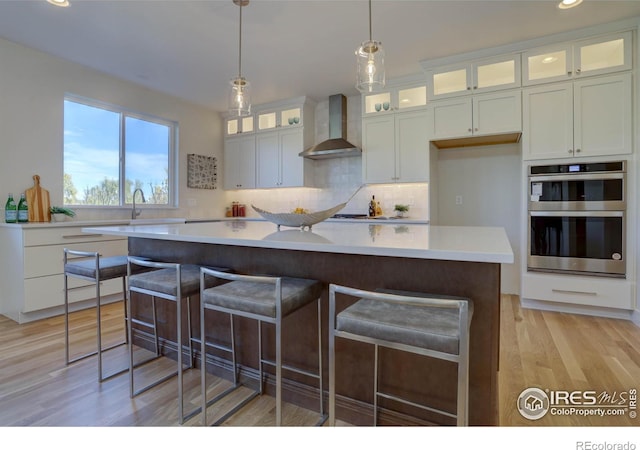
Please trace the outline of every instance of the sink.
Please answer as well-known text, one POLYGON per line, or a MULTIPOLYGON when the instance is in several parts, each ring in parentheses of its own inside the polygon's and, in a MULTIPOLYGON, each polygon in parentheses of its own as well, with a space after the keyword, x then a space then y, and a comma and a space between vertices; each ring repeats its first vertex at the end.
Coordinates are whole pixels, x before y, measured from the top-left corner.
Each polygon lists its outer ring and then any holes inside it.
POLYGON ((150 218, 146 219, 138 219, 130 220, 129 223, 131 225, 143 225, 164 224, 185 223, 187 219, 183 218, 150 218))

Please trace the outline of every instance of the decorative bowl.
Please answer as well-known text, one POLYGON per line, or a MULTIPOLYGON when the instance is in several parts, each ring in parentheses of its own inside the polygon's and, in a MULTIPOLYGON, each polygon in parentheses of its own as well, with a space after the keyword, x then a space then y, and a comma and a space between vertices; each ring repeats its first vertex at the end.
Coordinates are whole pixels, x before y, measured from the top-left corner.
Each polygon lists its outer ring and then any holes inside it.
POLYGON ((312 226, 327 219, 345 207, 347 203, 346 202, 328 209, 311 213, 306 213, 302 214, 296 213, 274 213, 266 211, 255 206, 251 205, 253 209, 265 219, 277 225, 279 231, 281 226, 292 227, 297 227, 303 229, 308 228, 310 231, 312 226))

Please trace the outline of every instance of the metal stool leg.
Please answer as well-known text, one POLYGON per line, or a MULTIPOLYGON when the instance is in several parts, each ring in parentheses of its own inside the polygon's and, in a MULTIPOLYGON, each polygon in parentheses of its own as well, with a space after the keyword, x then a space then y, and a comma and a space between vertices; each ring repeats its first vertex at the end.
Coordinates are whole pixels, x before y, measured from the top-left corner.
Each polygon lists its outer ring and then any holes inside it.
POLYGON ((278 322, 276 324, 276 426, 281 426, 282 420, 282 349, 281 342, 282 344, 281 327, 281 318, 278 318, 278 322))
POLYGON ((373 414, 374 426, 377 426, 378 406, 378 378, 379 346, 376 344, 374 344, 374 393, 373 404, 374 410, 373 414))
POLYGON ((323 381, 322 346, 322 339, 321 316, 321 300, 322 299, 318 298, 317 303, 317 309, 318 343, 318 366, 319 388, 319 392, 320 412, 323 423, 326 419, 324 411, 323 398, 323 381))
POLYGON ((97 268, 98 263, 96 263, 96 278, 95 282, 96 286, 96 307, 97 335, 97 342, 98 376, 98 382, 102 382, 103 378, 102 350, 102 334, 101 327, 102 323, 101 316, 101 308, 100 285, 100 277, 98 267, 97 268))

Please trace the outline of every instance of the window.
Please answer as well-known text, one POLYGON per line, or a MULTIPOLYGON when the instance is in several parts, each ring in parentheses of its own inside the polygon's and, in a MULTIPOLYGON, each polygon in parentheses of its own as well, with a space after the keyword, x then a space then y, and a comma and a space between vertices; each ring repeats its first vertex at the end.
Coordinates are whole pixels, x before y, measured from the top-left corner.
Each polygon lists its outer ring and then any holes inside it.
MULTIPOLYGON (((66 97, 64 103, 64 205, 121 206, 132 204, 133 192, 138 188, 142 190, 147 204, 166 206, 175 206, 174 177, 174 168, 176 124, 162 119, 129 112, 117 107, 74 97, 66 97)), ((138 194, 137 203, 142 203, 142 197, 138 194)))

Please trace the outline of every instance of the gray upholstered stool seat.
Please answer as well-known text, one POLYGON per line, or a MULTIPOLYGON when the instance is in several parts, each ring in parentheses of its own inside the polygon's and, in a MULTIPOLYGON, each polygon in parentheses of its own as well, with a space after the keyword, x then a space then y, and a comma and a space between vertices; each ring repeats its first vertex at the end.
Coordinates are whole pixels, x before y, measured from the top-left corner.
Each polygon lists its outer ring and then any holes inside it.
POLYGON ((103 372, 103 366, 102 353, 127 343, 126 332, 124 341, 104 348, 102 343, 101 296, 101 284, 105 281, 122 277, 122 291, 126 323, 127 319, 126 312, 126 294, 127 256, 119 256, 101 257, 99 253, 75 250, 63 248, 64 290, 65 340, 65 361, 67 365, 94 355, 98 355, 98 378, 100 382, 122 373, 128 369, 124 369, 106 376, 103 372), (70 352, 69 307, 69 291, 68 280, 69 276, 95 283, 96 313, 96 323, 97 349, 79 356, 71 357, 70 352))
MULTIPOLYGON (((152 261, 136 257, 128 257, 129 277, 129 308, 131 308, 131 291, 151 296, 153 319, 153 324, 133 318, 129 309, 130 320, 128 329, 129 337, 130 397, 134 397, 166 381, 174 376, 178 375, 178 401, 179 423, 181 424, 190 417, 200 412, 198 408, 185 415, 184 410, 182 373, 185 368, 183 362, 182 301, 186 298, 186 310, 188 334, 189 362, 187 369, 193 368, 194 357, 191 318, 190 296, 200 293, 200 266, 191 264, 183 264, 152 261), (144 387, 136 390, 134 380, 133 333, 131 324, 134 323, 153 330, 155 341, 155 357, 148 359, 145 363, 153 361, 161 356, 157 328, 156 305, 156 297, 175 302, 176 308, 177 371, 148 384, 144 387), (141 268, 152 269, 143 273, 131 274, 136 267, 141 268)), ((229 270, 223 268, 214 268, 221 272, 229 270)))
POLYGON ((383 291, 371 292, 331 284, 330 289, 329 323, 330 375, 329 404, 329 419, 331 425, 335 425, 335 398, 336 394, 335 377, 335 338, 338 337, 374 344, 375 352, 374 375, 374 425, 377 424, 377 400, 380 396, 456 419, 458 425, 466 425, 468 414, 468 389, 469 333, 473 311, 473 302, 466 298, 443 296, 402 291, 383 291), (378 385, 378 346, 390 348, 454 362, 458 364, 457 406, 455 414, 416 403, 392 394, 380 392, 378 385), (336 293, 359 299, 336 315, 336 293))
MULTIPOLYGON (((376 339, 454 354, 458 354, 460 334, 458 312, 451 309, 436 308, 402 304, 398 305, 375 300, 361 299, 337 316, 336 329, 342 331, 369 337, 376 339)), ((469 308, 472 312, 472 302, 469 308)))
POLYGON ((240 386, 238 382, 238 367, 236 359, 233 317, 238 316, 254 319, 258 321, 257 337, 258 343, 259 390, 218 419, 215 424, 222 423, 252 399, 263 392, 263 364, 275 364, 276 386, 276 425, 282 425, 282 369, 290 370, 317 379, 319 384, 320 418, 319 425, 326 420, 323 405, 321 330, 321 318, 320 297, 324 286, 318 281, 300 278, 244 275, 217 272, 206 268, 201 268, 201 350, 202 360, 206 361, 206 346, 205 311, 212 310, 229 314, 230 320, 231 346, 215 345, 215 348, 224 350, 232 354, 233 387, 220 394, 209 402, 207 401, 206 372, 206 363, 201 365, 201 378, 202 424, 207 425, 207 408, 240 386), (282 320, 313 301, 317 302, 318 336, 318 371, 314 373, 282 364, 282 320), (263 321, 275 325, 276 354, 275 363, 262 358, 261 326, 263 321), (208 288, 207 281, 212 278, 230 282, 208 288))
MULTIPOLYGON (((248 281, 234 281, 204 291, 201 300, 207 305, 214 305, 224 308, 234 309, 238 312, 251 313, 268 317, 275 318, 277 297, 273 289, 265 289, 264 283, 248 281)), ((282 317, 286 316, 319 297, 322 289, 321 283, 313 280, 295 278, 281 277, 282 297, 281 301, 282 309, 282 317)))
MULTIPOLYGON (((177 292, 176 273, 175 269, 159 269, 140 274, 132 275, 129 279, 129 286, 152 291, 170 296, 176 296, 177 292)), ((189 296, 199 292, 200 286, 200 265, 183 264, 181 267, 181 294, 184 296, 189 296)))
POLYGON ((88 278, 95 279, 98 272, 99 278, 104 280, 126 276, 127 272, 127 256, 123 255, 122 256, 102 257, 99 260, 99 267, 97 273, 96 270, 96 264, 94 260, 85 260, 74 262, 68 262, 64 264, 64 269, 67 274, 72 275, 84 276, 88 278))

